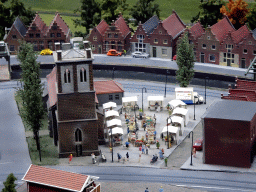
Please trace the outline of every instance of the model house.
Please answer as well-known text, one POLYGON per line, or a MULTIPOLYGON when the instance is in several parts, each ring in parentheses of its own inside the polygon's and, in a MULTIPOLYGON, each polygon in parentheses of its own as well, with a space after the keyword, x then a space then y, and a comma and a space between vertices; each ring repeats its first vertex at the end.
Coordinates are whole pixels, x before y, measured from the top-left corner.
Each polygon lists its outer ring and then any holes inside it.
POLYGON ((203 159, 204 163, 209 164, 214 164, 219 165, 241 167, 245 167, 249 168, 253 160, 255 152, 256 112, 256 103, 252 102, 232 100, 222 100, 214 103, 202 117, 203 126, 204 132, 204 143, 203 159))
POLYGON ((41 191, 54 192, 58 191, 59 192, 100 192, 101 186, 100 184, 96 184, 95 182, 98 178, 98 177, 87 175, 69 172, 55 169, 49 168, 44 167, 31 164, 29 168, 26 173, 22 179, 22 180, 26 182, 26 188, 25 186, 27 192, 37 192, 41 191))
POLYGON ((131 31, 127 24, 126 23, 122 15, 120 14, 118 18, 109 25, 103 20, 101 21, 99 25, 92 29, 89 38, 90 43, 91 41, 92 49, 93 53, 106 53, 111 49, 115 49, 120 52, 123 52, 125 49, 127 52, 130 47, 130 43, 131 31))

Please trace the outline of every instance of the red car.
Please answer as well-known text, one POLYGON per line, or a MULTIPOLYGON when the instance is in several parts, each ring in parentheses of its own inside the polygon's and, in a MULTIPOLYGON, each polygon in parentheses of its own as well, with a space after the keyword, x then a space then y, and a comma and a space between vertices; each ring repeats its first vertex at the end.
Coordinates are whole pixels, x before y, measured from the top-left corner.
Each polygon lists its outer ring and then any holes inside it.
POLYGON ((114 49, 110 49, 107 54, 107 56, 121 56, 122 54, 122 52, 118 52, 114 49))
POLYGON ((200 138, 198 139, 194 142, 193 147, 194 149, 195 147, 196 151, 201 151, 203 148, 203 138, 200 138))

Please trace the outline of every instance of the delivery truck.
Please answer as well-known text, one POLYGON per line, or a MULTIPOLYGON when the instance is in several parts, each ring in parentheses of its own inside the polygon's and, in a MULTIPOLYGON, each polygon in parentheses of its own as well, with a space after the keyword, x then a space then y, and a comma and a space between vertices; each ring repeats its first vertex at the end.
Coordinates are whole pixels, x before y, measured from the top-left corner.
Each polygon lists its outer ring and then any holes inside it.
POLYGON ((200 104, 204 102, 204 101, 203 97, 198 94, 198 93, 193 91, 193 87, 177 87, 179 88, 175 88, 175 98, 183 101, 184 103, 189 104, 194 104, 194 101, 196 104, 200 104))

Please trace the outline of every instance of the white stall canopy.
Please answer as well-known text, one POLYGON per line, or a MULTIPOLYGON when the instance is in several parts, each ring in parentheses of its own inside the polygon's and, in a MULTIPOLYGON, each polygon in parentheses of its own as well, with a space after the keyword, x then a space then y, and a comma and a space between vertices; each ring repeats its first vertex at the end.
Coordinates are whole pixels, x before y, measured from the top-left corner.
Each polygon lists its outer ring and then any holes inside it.
POLYGON ((172 115, 181 116, 183 119, 184 117, 184 126, 187 126, 189 120, 189 116, 188 109, 181 108, 177 107, 179 108, 175 108, 173 111, 172 115))
POLYGON ((172 123, 176 123, 183 125, 183 118, 179 116, 173 116, 175 115, 171 116, 171 121, 169 118, 168 120, 168 124, 170 124, 172 119, 172 123))
POLYGON ((106 122, 108 128, 116 126, 120 126, 121 127, 122 126, 121 121, 120 119, 113 119, 106 122))
POLYGON ((163 101, 164 99, 164 97, 162 96, 148 96, 148 101, 163 101))
MULTIPOLYGON (((171 133, 176 133, 174 134, 178 133, 178 129, 180 128, 173 126, 168 126, 168 132, 171 133)), ((162 131, 162 133, 167 133, 167 126, 165 126, 162 131)))
POLYGON ((178 99, 174 99, 176 100, 173 100, 167 103, 171 106, 171 108, 175 109, 174 108, 178 107, 182 107, 186 109, 187 105, 187 104, 182 101, 178 99))
MULTIPOLYGON (((112 134, 115 135, 116 134, 123 135, 123 129, 119 127, 114 127, 116 128, 112 128, 112 134)), ((109 134, 110 136, 111 134, 111 129, 108 130, 109 134)))
POLYGON ((116 108, 117 106, 115 102, 107 102, 109 103, 104 103, 103 105, 103 109, 110 109, 112 106, 112 108, 116 108))
POLYGON ((125 103, 133 102, 137 102, 138 100, 137 96, 133 96, 129 97, 122 97, 122 102, 125 103))
POLYGON ((113 110, 108 110, 110 111, 105 112, 105 118, 114 117, 118 117, 119 115, 119 113, 118 112, 113 110))

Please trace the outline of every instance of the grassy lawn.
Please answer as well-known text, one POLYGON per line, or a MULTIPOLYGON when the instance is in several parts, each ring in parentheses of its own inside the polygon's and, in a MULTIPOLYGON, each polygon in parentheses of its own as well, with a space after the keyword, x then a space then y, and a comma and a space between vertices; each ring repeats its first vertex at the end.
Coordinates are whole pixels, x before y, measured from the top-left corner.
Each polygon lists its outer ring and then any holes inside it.
POLYGON ((55 165, 59 164, 58 150, 56 146, 54 146, 53 141, 53 139, 48 136, 50 135, 46 135, 44 136, 40 136, 41 155, 41 159, 42 161, 40 163, 39 154, 39 153, 36 148, 36 143, 33 137, 28 137, 27 140, 28 145, 29 149, 30 157, 33 164, 38 165, 55 165))

